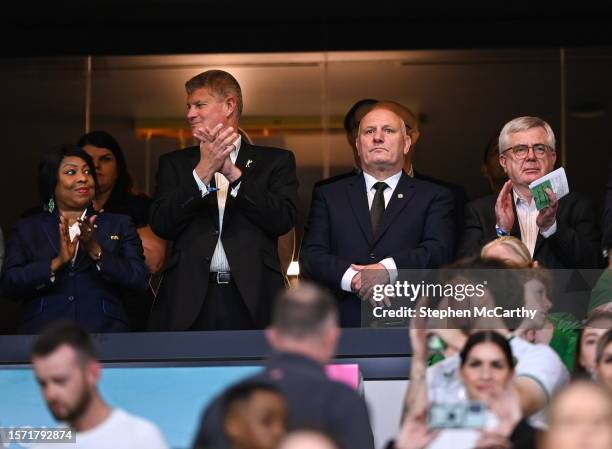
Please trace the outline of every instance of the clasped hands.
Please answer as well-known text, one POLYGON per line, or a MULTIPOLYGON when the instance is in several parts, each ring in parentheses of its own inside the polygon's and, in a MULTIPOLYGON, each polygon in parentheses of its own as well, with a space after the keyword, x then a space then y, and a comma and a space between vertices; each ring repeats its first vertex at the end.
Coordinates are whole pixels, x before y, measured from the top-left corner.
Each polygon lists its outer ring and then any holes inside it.
POLYGON ((72 260, 75 254, 78 241, 82 247, 92 259, 97 260, 97 256, 102 250, 97 240, 95 231, 97 228, 96 222, 97 214, 87 219, 79 219, 78 222, 80 232, 78 236, 72 240, 70 236, 68 221, 64 216, 60 216, 59 231, 59 249, 58 254, 51 262, 51 271, 55 272, 62 266, 72 260))
POLYGON ((231 160, 230 155, 236 148, 234 143, 239 136, 231 126, 224 129, 222 124, 218 124, 212 130, 207 127, 194 129, 193 133, 194 137, 199 140, 200 160, 195 169, 196 173, 205 184, 209 185, 213 177, 215 172, 219 172, 225 176, 230 183, 239 178, 241 174, 240 170, 231 160))
MULTIPOLYGON (((510 232, 514 224, 515 216, 513 206, 513 200, 512 189, 513 185, 511 180, 508 180, 503 186, 498 196, 495 206, 495 212, 497 223, 505 232, 510 232)), ((558 201, 554 192, 547 187, 545 190, 550 202, 549 206, 540 210, 536 219, 536 223, 540 231, 546 231, 555 223, 558 206, 558 201)))
POLYGON ((357 271, 351 281, 351 290, 359 296, 363 301, 368 300, 373 307, 380 306, 380 302, 387 306, 391 306, 390 299, 385 295, 382 301, 375 301, 373 297, 373 290, 375 285, 385 285, 389 283, 390 279, 389 274, 385 266, 379 262, 375 264, 365 265, 352 264, 351 268, 357 271), (363 275, 365 271, 367 274, 363 275))

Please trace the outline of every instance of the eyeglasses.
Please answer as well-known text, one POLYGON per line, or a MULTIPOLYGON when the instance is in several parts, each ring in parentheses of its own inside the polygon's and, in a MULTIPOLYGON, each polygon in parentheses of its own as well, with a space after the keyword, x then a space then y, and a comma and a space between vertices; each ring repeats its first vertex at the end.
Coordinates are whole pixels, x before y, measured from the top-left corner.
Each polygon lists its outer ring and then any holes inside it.
POLYGON ((555 151, 545 144, 536 144, 530 145, 520 144, 509 148, 503 151, 502 154, 506 153, 507 151, 511 151, 516 159, 524 159, 527 157, 530 148, 533 149, 534 155, 538 158, 542 158, 546 155, 549 150, 555 151))

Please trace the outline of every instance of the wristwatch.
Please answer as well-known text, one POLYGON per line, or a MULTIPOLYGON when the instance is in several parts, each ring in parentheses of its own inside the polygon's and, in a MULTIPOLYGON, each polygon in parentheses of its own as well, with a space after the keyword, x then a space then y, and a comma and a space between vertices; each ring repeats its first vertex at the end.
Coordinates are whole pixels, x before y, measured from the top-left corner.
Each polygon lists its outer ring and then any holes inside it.
POLYGON ((495 226, 496 235, 499 237, 505 236, 509 236, 510 234, 511 233, 504 230, 497 224, 495 226))

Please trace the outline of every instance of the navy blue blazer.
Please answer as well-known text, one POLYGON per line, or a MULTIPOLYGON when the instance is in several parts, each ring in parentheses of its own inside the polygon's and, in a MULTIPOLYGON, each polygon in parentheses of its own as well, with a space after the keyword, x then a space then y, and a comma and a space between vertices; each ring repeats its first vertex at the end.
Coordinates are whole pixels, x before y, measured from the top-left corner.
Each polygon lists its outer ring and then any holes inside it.
POLYGON ((97 228, 97 239, 102 249, 102 256, 98 265, 80 248, 73 267, 71 263, 66 264, 55 273, 55 280, 51 279, 50 267, 51 261, 59 253, 59 218, 57 213, 43 212, 18 220, 7 244, 2 280, 4 295, 23 302, 22 313, 18 328, 18 333, 38 333, 47 324, 59 319, 75 320, 89 332, 120 332, 129 331, 128 321, 121 296, 129 295, 129 291, 147 289, 149 273, 144 261, 143 248, 139 237, 128 216, 108 213, 101 213, 96 220, 97 228))
MULTIPOLYGON (((455 233, 453 219, 453 195, 448 189, 429 182, 411 178, 403 173, 381 218, 376 235, 372 231, 365 181, 362 174, 344 178, 337 181, 315 187, 307 226, 300 253, 300 270, 304 278, 310 279, 331 289, 340 301, 350 299, 354 308, 359 306, 356 295, 340 290, 342 277, 351 264, 372 264, 389 257, 393 258, 398 269, 414 269, 437 268, 450 262, 453 257, 455 233)), ((354 319, 344 320, 341 301, 341 324, 351 326, 359 325, 354 319)))

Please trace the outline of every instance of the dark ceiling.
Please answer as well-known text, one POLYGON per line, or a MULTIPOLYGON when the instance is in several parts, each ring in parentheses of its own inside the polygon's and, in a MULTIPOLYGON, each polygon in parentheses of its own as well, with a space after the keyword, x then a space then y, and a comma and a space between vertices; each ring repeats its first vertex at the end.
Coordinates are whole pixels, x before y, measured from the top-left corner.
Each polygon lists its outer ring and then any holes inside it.
POLYGON ((604 45, 612 44, 611 15, 604 6, 587 7, 584 2, 572 7, 556 5, 552 8, 519 6, 516 2, 506 2, 510 6, 478 7, 455 3, 452 7, 438 1, 416 6, 412 1, 310 1, 304 3, 288 0, 283 2, 166 0, 134 1, 113 1, 74 1, 35 3, 27 2, 11 4, 12 11, 4 11, 0 19, 0 56, 73 55, 107 55, 284 51, 373 50, 454 48, 549 47, 604 45))

